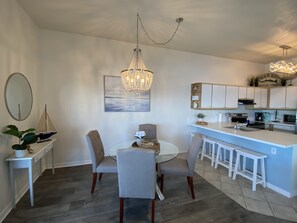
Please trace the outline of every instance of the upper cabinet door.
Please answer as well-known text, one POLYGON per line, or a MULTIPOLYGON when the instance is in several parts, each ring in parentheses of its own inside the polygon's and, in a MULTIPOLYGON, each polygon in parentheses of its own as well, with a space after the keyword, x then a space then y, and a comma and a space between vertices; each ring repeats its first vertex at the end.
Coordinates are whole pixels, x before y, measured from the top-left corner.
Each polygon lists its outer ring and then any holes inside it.
POLYGON ((226 103, 225 107, 228 108, 236 108, 234 109, 238 108, 238 101, 239 87, 237 86, 226 86, 226 103))
POLYGON ((261 100, 262 96, 262 92, 261 88, 255 88, 254 91, 255 89, 254 101, 256 104, 255 103, 254 108, 261 108, 262 106, 261 100))
POLYGON ((284 87, 277 87, 275 88, 271 88, 270 91, 270 95, 269 108, 274 109, 284 109, 286 104, 285 102, 286 100, 286 88, 284 87))
POLYGON ((247 98, 250 99, 254 99, 255 97, 255 88, 253 87, 247 87, 247 98))
POLYGON ((289 86, 287 87, 286 96, 286 108, 291 109, 296 109, 297 107, 297 86, 289 86))
POLYGON ((239 99, 246 99, 247 97, 247 87, 239 87, 239 91, 238 96, 239 99))
POLYGON ((209 109, 211 108, 212 100, 212 84, 202 84, 201 89, 201 108, 209 108, 209 109))
POLYGON ((212 100, 212 108, 225 108, 226 96, 226 86, 224 85, 213 85, 212 100))
POLYGON ((264 88, 256 87, 254 90, 255 94, 254 98, 254 102, 256 103, 254 106, 254 108, 267 108, 267 105, 268 89, 264 88))
POLYGON ((268 105, 267 103, 268 101, 268 89, 266 88, 261 88, 261 108, 265 108, 266 109, 268 105))

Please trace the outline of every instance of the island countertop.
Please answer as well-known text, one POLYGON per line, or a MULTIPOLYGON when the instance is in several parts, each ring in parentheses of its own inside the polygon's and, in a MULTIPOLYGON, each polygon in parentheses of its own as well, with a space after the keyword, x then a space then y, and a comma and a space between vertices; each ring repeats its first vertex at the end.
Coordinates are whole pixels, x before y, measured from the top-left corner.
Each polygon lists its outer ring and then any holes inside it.
POLYGON ((208 125, 203 125, 189 124, 192 126, 204 129, 222 133, 229 135, 235 136, 241 138, 247 139, 280 147, 287 148, 297 146, 297 136, 296 134, 265 130, 245 131, 240 130, 236 129, 230 127, 234 125, 233 123, 227 123, 223 122, 221 123, 208 123, 208 125))

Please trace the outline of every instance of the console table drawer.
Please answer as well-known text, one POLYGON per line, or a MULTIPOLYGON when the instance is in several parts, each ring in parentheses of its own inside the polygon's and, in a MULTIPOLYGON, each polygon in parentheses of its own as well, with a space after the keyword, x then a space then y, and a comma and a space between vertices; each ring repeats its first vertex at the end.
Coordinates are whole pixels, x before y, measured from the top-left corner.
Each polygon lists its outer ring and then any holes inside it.
POLYGON ((39 161, 45 154, 46 153, 44 149, 43 151, 41 151, 35 158, 34 156, 34 161, 35 163, 39 161))

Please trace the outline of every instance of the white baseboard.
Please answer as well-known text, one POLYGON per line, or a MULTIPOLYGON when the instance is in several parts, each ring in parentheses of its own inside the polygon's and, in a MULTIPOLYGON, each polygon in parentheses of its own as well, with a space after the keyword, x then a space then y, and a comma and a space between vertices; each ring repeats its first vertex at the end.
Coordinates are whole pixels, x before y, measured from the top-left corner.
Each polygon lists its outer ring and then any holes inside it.
POLYGON ((296 191, 292 193, 291 193, 280 188, 275 186, 276 185, 273 185, 267 182, 267 187, 272 190, 285 196, 289 198, 291 198, 297 195, 297 192, 296 191))
MULTIPOLYGON (((93 163, 90 161, 92 160, 87 160, 83 161, 73 162, 61 163, 57 163, 53 164, 55 165, 55 168, 59 168, 68 167, 77 166, 89 164, 93 163)), ((48 163, 47 165, 47 169, 51 169, 52 167, 51 163, 48 163)))

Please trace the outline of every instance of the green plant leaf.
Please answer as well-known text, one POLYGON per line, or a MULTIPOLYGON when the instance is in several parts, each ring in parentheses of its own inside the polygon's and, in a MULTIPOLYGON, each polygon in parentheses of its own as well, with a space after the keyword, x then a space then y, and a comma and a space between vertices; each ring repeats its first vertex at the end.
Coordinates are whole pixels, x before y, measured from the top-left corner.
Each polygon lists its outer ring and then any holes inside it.
POLYGON ((22 145, 26 145, 34 143, 38 140, 38 138, 35 133, 30 132, 30 133, 25 134, 21 139, 22 141, 23 139, 23 141, 22 145))
POLYGON ((7 125, 6 127, 10 129, 12 129, 16 131, 19 131, 17 127, 14 125, 7 125))
POLYGON ((9 135, 15 136, 19 138, 23 137, 22 136, 22 134, 20 134, 20 132, 18 130, 12 129, 10 129, 5 131, 2 133, 9 135))

